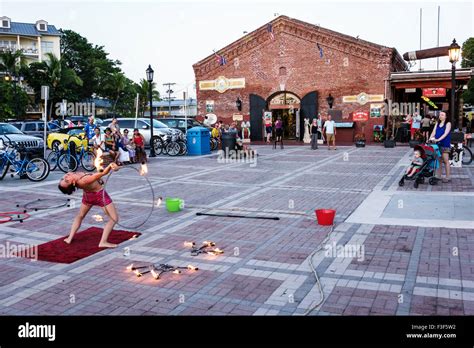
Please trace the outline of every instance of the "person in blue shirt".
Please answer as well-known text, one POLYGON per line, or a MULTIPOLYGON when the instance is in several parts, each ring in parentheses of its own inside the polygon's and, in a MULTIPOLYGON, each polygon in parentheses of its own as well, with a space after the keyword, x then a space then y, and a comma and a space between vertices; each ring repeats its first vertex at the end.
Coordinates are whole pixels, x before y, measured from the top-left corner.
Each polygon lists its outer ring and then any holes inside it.
POLYGON ((92 139, 94 136, 95 135, 94 130, 97 127, 94 125, 94 121, 93 117, 89 117, 89 118, 88 122, 84 128, 85 134, 90 144, 92 140, 92 139))
POLYGON ((431 135, 430 140, 431 141, 438 144, 442 157, 438 171, 438 178, 441 178, 442 172, 442 162, 445 166, 446 177, 442 179, 442 182, 446 183, 450 181, 450 169, 449 156, 451 149, 451 124, 446 118, 446 112, 440 112, 439 117, 435 125, 431 135))

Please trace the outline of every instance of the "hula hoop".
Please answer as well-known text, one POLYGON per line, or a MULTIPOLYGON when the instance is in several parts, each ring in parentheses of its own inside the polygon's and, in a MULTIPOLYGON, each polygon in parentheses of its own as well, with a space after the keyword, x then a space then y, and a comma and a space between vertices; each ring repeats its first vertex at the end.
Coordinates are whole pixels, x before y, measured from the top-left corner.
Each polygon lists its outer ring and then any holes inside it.
POLYGON ((3 216, 9 216, 12 218, 8 221, 18 221, 22 222, 24 220, 29 218, 31 216, 27 213, 23 212, 1 212, 0 215, 3 216), (16 214, 16 218, 15 216, 16 214), (20 217, 21 216, 23 217, 20 217))
MULTIPOLYGON (((132 169, 137 172, 140 176, 144 177, 148 184, 151 192, 152 196, 151 208, 143 222, 140 223, 136 225, 131 226, 127 226, 122 224, 117 221, 113 220, 111 216, 109 215, 105 206, 103 207, 105 211, 109 218, 113 221, 119 226, 126 229, 137 229, 142 226, 148 221, 152 214, 154 210, 155 200, 155 195, 152 184, 151 183, 147 177, 143 175, 144 176, 140 175, 140 171, 135 167, 131 166, 127 166, 125 167, 121 167, 120 170, 127 169, 125 168, 132 169)), ((103 197, 102 197, 104 204, 105 204, 105 198, 106 188, 109 180, 112 175, 113 171, 111 171, 109 175, 107 177, 104 183, 103 188, 103 197)))
POLYGON ((18 204, 17 203, 17 207, 21 207, 25 209, 38 211, 36 210, 43 210, 54 209, 63 207, 67 206, 70 202, 70 199, 65 199, 65 202, 61 204, 50 206, 41 205, 39 206, 35 206, 31 207, 31 205, 33 205, 36 203, 44 202, 49 201, 53 201, 55 202, 62 199, 54 199, 50 198, 46 199, 40 199, 39 197, 39 199, 25 203, 22 207, 18 204))
POLYGON ((12 217, 10 215, 2 214, 0 212, 0 224, 8 222, 12 220, 12 217))

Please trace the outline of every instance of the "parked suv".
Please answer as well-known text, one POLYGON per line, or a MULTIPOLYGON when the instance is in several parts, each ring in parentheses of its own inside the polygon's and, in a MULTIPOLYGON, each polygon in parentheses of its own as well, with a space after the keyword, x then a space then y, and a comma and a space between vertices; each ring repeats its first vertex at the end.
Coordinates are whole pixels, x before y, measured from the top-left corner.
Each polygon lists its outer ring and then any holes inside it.
MULTIPOLYGON (((44 137, 44 121, 16 121, 9 123, 14 126, 18 129, 23 133, 27 135, 36 136, 42 138, 44 137)), ((48 125, 47 134, 58 131, 60 128, 55 124, 49 121, 48 125)))
POLYGON ((0 139, 2 139, 4 143, 7 143, 9 139, 12 141, 25 148, 25 151, 35 156, 43 157, 44 142, 41 138, 35 137, 22 133, 19 129, 15 127, 11 124, 5 123, 0 123, 0 139))
POLYGON ((192 118, 187 118, 187 121, 185 118, 160 118, 159 121, 163 123, 169 127, 179 129, 180 131, 185 132, 187 127, 188 130, 189 129, 193 127, 198 127, 196 126, 203 127, 210 129, 211 128, 198 121, 192 118), (186 128, 185 126, 186 120, 187 122, 187 126, 186 128))
MULTIPOLYGON (((149 147, 151 135, 150 128, 150 120, 147 118, 137 118, 136 123, 134 118, 117 118, 118 124, 122 133, 124 129, 128 129, 132 134, 134 128, 138 128, 140 132, 145 138, 145 146, 149 147)), ((153 131, 155 137, 161 137, 166 142, 171 135, 176 135, 180 138, 184 138, 183 133, 178 129, 173 129, 158 120, 154 119, 154 127, 153 131)), ((104 129, 109 126, 113 119, 105 119, 101 126, 101 129, 104 129)))

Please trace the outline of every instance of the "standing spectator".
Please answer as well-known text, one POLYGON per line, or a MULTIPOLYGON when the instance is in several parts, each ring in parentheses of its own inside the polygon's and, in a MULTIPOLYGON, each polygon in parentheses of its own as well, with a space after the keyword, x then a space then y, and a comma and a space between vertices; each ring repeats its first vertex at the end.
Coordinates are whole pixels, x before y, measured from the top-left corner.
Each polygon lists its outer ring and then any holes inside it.
POLYGON ((320 137, 323 141, 324 143, 324 139, 322 133, 322 119, 321 114, 318 114, 317 119, 318 133, 319 131, 318 140, 319 138, 319 134, 320 136, 320 137))
POLYGON ((426 142, 429 140, 430 134, 430 126, 431 120, 429 116, 427 115, 425 115, 421 122, 421 129, 424 139, 425 143, 426 142))
POLYGON ((237 136, 238 131, 237 127, 236 122, 232 122, 227 132, 230 133, 235 134, 237 136))
POLYGON ((311 149, 313 150, 318 149, 318 142, 317 144, 318 138, 318 122, 316 118, 314 118, 311 127, 311 149))
POLYGON ((275 128, 276 136, 274 144, 274 148, 276 148, 276 143, 279 142, 280 142, 281 146, 282 149, 283 147, 282 137, 283 135, 283 124, 282 120, 280 116, 278 116, 278 118, 276 122, 275 123, 275 128))
POLYGON ((332 119, 331 115, 328 115, 328 117, 324 124, 323 129, 324 130, 326 134, 326 138, 328 149, 329 151, 330 149, 330 143, 332 140, 334 150, 337 150, 335 142, 336 140, 336 128, 335 123, 332 119))
POLYGON ((90 146, 92 142, 92 138, 93 138, 95 134, 95 129, 94 120, 91 116, 88 120, 88 122, 85 126, 84 128, 85 134, 89 142, 89 144, 90 146))
POLYGON ((414 140, 415 133, 419 130, 420 130, 421 124, 421 116, 418 115, 418 113, 415 113, 412 118, 412 122, 410 131, 411 135, 411 140, 414 140))
POLYGON ((271 117, 266 117, 264 116, 263 118, 265 127, 266 135, 266 143, 270 143, 270 139, 272 134, 272 121, 271 117))
POLYGON ((441 180, 445 183, 450 182, 450 169, 449 156, 451 149, 451 123, 446 120, 446 112, 440 112, 438 121, 436 123, 430 138, 430 140, 438 144, 440 151, 442 155, 442 161, 440 161, 440 165, 438 171, 438 178, 442 178, 442 163, 444 163, 445 169, 446 177, 441 180))
POLYGON ((112 120, 111 125, 110 123, 109 127, 111 131, 113 136, 116 140, 120 139, 120 127, 119 127, 117 119, 114 117, 112 120))

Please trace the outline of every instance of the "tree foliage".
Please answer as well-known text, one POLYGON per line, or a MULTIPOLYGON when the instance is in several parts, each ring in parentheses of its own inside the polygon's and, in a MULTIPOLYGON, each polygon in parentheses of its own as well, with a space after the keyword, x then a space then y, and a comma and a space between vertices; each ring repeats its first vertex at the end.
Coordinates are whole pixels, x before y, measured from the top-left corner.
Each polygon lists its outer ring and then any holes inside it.
MULTIPOLYGON (((464 68, 474 67, 474 37, 471 37, 464 42, 462 46, 462 56, 461 67, 464 68)), ((471 79, 468 84, 468 89, 463 93, 463 97, 464 103, 474 104, 474 79, 471 79)))

